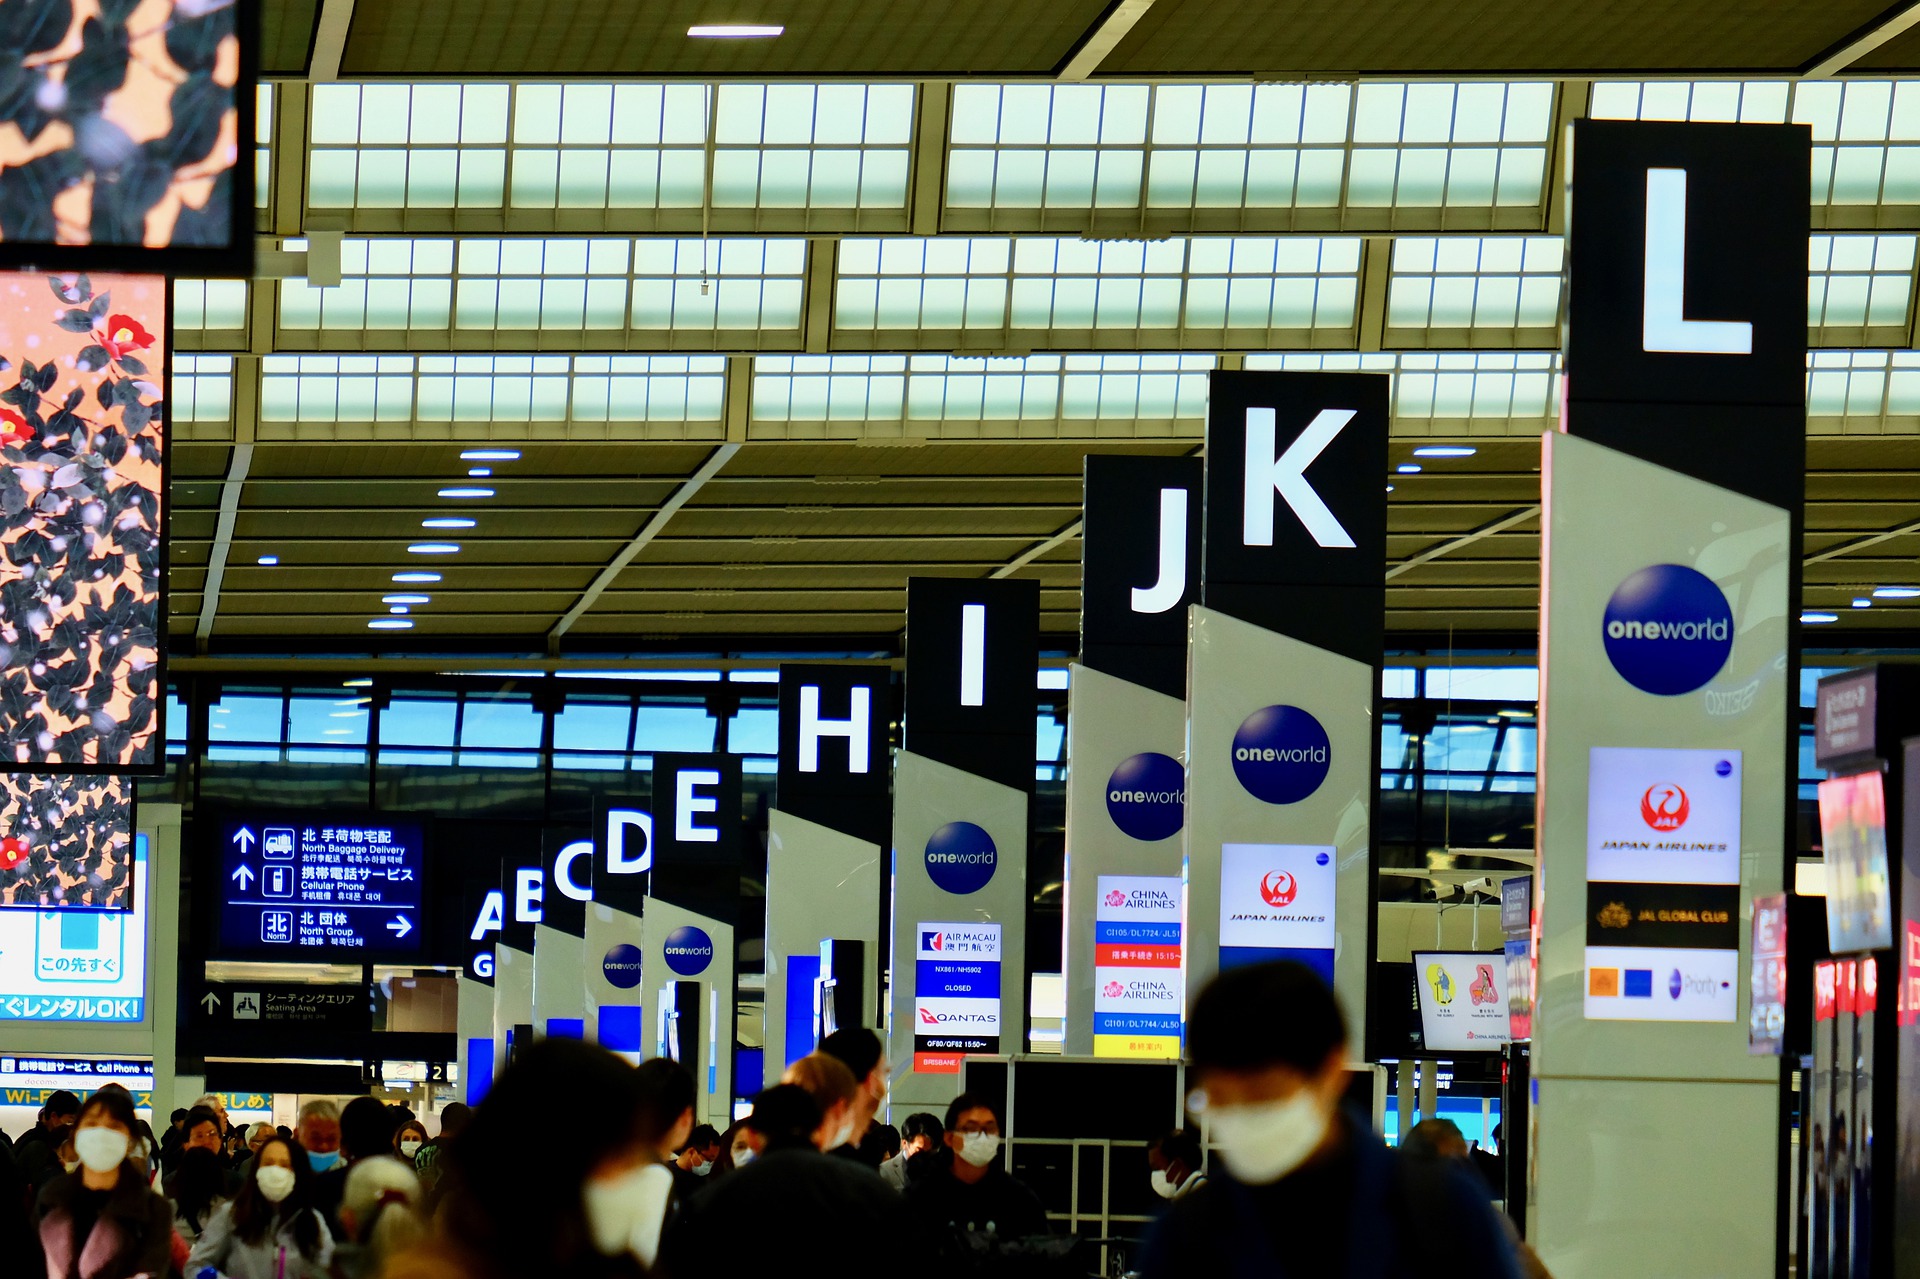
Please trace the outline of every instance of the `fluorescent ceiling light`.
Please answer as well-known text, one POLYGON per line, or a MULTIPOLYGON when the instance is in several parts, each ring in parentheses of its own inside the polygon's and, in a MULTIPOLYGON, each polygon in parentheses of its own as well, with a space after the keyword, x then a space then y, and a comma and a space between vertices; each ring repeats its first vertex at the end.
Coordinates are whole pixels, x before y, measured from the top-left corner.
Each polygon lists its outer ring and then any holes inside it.
POLYGON ((1808 611, 1801 614, 1799 619, 1801 623, 1810 625, 1834 623, 1838 621, 1838 615, 1830 612, 1816 611, 1808 611))
POLYGON ((406 584, 419 583, 435 583, 442 580, 442 575, 436 572, 418 571, 398 572, 392 575, 392 580, 396 583, 406 584))
POLYGON ((439 542, 424 542, 409 545, 407 549, 410 553, 419 554, 451 554, 458 553, 461 549, 458 544, 439 542))
POLYGON ((475 519, 464 517, 437 517, 422 520, 422 527, 436 529, 458 529, 475 527, 476 523, 475 519))
POLYGON ((1863 597, 1856 597, 1851 602, 1851 606, 1856 609, 1864 609, 1869 608, 1873 605, 1871 599, 1863 597))
POLYGON ((1874 589, 1872 593, 1873 598, 1882 599, 1908 599, 1920 597, 1920 587, 1908 586, 1882 586, 1874 589))
POLYGON ((1409 474, 1420 473, 1423 469, 1420 465, 1408 463, 1397 466, 1396 471, 1401 474, 1409 474))
POLYGON ((403 604, 408 605, 425 604, 430 602, 430 596, 425 594, 407 593, 405 594, 392 594, 383 596, 382 602, 389 605, 403 604))
POLYGON ((412 628, 414 624, 410 619, 387 617, 371 619, 367 624, 370 629, 384 629, 395 630, 412 628))
POLYGON ((474 449, 461 452, 460 459, 470 461, 507 461, 520 460, 521 451, 509 449, 474 449))
POLYGON ((489 467, 471 467, 467 473, 470 478, 486 478, 492 476, 492 469, 489 467))
POLYGON ((785 28, 781 25, 755 24, 694 24, 687 29, 688 38, 728 39, 773 38, 783 34, 785 28))
POLYGON ((275 566, 279 564, 279 559, 277 555, 263 555, 258 557, 257 564, 264 566, 275 566))
POLYGON ((1459 445, 1431 445, 1418 447, 1413 450, 1413 455, 1417 457, 1456 458, 1474 456, 1477 452, 1476 447, 1459 445))
POLYGON ((369 677, 361 677, 343 681, 343 687, 370 687, 374 681, 369 677))
POLYGON ((437 496, 444 499, 477 499, 490 498, 496 494, 492 488, 478 487, 451 487, 439 490, 437 496))

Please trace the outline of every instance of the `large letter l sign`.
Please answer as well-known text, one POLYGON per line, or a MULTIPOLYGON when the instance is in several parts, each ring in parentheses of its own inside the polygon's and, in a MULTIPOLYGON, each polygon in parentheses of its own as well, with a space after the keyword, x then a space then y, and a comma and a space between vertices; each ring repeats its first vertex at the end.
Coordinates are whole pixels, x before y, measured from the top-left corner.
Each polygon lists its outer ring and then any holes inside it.
POLYGON ((1687 171, 1675 168, 1649 168, 1646 176, 1643 349, 1650 352, 1751 355, 1754 339, 1751 322, 1690 320, 1683 317, 1687 214, 1687 171))

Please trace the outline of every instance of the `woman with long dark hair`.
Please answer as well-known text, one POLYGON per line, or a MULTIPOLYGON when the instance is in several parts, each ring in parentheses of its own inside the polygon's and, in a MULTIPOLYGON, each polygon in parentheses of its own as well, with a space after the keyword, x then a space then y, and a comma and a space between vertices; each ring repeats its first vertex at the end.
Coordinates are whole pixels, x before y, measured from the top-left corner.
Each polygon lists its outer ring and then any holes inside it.
POLYGON ((253 1174, 230 1203, 223 1204, 208 1218, 188 1258, 184 1273, 191 1275, 209 1266, 231 1279, 320 1279, 328 1273, 333 1251, 332 1237, 324 1218, 313 1205, 313 1176, 304 1150, 276 1135, 262 1146, 255 1160, 253 1174))
POLYGON ((438 1162, 444 1170, 434 1239, 394 1261, 385 1279, 616 1279, 643 1273, 631 1247, 646 1196, 640 1174, 657 1163, 658 1132, 648 1117, 638 1073, 626 1061, 599 1047, 565 1039, 542 1039, 526 1050, 500 1078, 438 1162), (554 1117, 559 1108, 577 1109, 579 1122, 560 1128, 554 1117))
POLYGON ((134 1275, 166 1275, 171 1263, 172 1209, 167 1200, 151 1189, 142 1170, 129 1157, 138 1124, 131 1099, 123 1090, 95 1092, 79 1110, 72 1140, 79 1167, 49 1182, 40 1198, 40 1238, 50 1279, 128 1279, 134 1275))
POLYGON ((184 1151, 170 1185, 175 1212, 175 1230, 189 1246, 194 1242, 218 1207, 227 1200, 227 1175, 221 1164, 221 1156, 210 1150, 198 1148, 184 1151))

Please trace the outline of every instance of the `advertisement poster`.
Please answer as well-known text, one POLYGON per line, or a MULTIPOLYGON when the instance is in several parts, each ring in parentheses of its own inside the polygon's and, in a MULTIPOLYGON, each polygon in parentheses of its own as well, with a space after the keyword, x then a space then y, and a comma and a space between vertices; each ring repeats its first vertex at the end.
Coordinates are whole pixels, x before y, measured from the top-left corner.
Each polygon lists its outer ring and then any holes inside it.
POLYGON ((1220 969, 1286 958, 1306 964, 1333 982, 1336 936, 1335 913, 1336 872, 1333 846, 1311 845, 1227 843, 1222 846, 1220 904, 1220 969))
POLYGON ((1093 1041, 1095 1056, 1161 1059, 1178 1058, 1181 1049, 1183 994, 1181 967, 1183 892, 1179 876, 1098 876, 1096 897, 1093 1041))
POLYGON ((0 1021, 140 1022, 144 1015, 148 890, 147 836, 134 838, 132 910, 100 910, 0 911, 0 1021))
POLYGON ((1425 1049, 1429 1052, 1494 1052, 1512 1039, 1505 953, 1416 953, 1413 957, 1425 1049))
POLYGON ((1891 947, 1892 933, 1883 774, 1874 771, 1826 779, 1818 785, 1820 823, 1827 884, 1826 904, 1830 951, 1839 955, 1891 947))
POLYGON ((1506 939, 1503 956, 1506 969, 1510 1040, 1525 1041, 1531 1038, 1534 969, 1532 963, 1530 938, 1525 935, 1506 939))
POLYGON ((1736 1021, 1738 1012, 1741 754, 1730 750, 1596 747, 1590 750, 1587 825, 1587 923, 1585 1015, 1590 1020, 1736 1021))
POLYGON ((1001 927, 1000 923, 922 922, 917 925, 914 1001, 914 1070, 923 1073, 958 1074, 964 1055, 998 1053, 1001 1031, 1001 927))
POLYGON ((1787 896, 1782 893, 1756 897, 1753 906, 1749 1051, 1751 1055, 1781 1055, 1786 1017, 1787 980, 1787 896))

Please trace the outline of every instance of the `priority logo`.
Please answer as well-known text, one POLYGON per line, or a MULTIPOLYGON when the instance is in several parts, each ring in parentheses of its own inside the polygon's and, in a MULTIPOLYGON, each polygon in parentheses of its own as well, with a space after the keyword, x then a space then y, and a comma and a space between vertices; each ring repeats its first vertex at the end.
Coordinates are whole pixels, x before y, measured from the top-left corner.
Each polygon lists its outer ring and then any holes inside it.
POLYGON ((1731 653, 1734 627, 1730 604, 1717 584, 1699 571, 1683 565, 1661 564, 1640 569, 1621 582, 1610 598, 1603 616, 1603 644, 1610 663, 1629 684, 1652 695, 1675 696, 1704 687, 1722 671, 1731 653))
POLYGON ((1284 908, 1292 904, 1298 893, 1298 882, 1295 876, 1284 870, 1268 872, 1262 879, 1260 885, 1261 896, 1270 907, 1284 908))
POLYGON ((1640 802, 1640 813, 1646 824, 1656 831, 1673 831, 1685 824, 1690 812, 1690 803, 1685 790, 1676 784, 1661 782, 1647 788, 1640 802))

